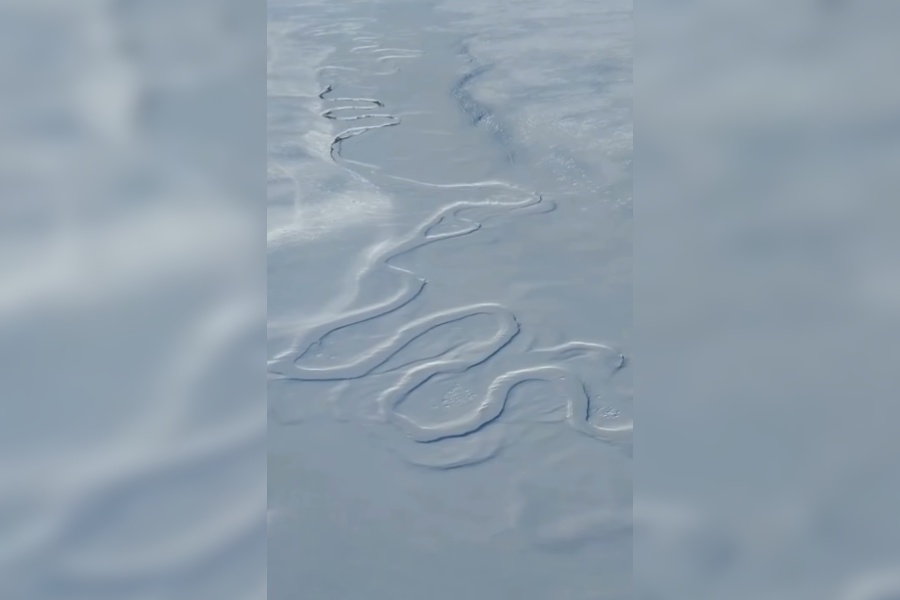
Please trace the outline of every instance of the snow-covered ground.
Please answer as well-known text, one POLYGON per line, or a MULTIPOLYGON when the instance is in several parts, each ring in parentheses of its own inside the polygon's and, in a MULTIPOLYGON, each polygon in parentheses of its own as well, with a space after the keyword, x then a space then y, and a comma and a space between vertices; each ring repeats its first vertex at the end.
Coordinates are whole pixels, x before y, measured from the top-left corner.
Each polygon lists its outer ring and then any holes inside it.
POLYGON ((270 3, 268 33, 269 597, 582 599, 631 597, 632 589, 631 2, 569 2, 554 9, 537 2, 388 2, 312 3, 270 3))
POLYGON ((373 598, 822 598, 872 600, 896 592, 898 482, 896 463, 897 262, 896 157, 897 85, 887 58, 898 47, 892 2, 649 2, 641 10, 643 190, 636 299, 632 292, 633 60, 632 2, 615 0, 446 0, 269 3, 269 237, 269 595, 373 598), (639 478, 632 484, 633 361, 643 369, 639 478), (640 336, 632 336, 633 306, 641 315, 640 336))

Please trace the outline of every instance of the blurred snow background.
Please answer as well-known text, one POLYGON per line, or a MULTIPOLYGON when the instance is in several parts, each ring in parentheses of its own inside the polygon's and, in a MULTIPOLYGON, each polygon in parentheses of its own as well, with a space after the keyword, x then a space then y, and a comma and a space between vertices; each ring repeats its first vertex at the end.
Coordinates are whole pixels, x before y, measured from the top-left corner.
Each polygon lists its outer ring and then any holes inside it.
POLYGON ((261 11, 243 1, 28 1, 0 2, 0 410, 0 597, 11 599, 265 598, 265 480, 266 423, 260 361, 265 315, 261 243, 262 221, 257 188, 263 121, 260 102, 252 99, 263 71, 261 11))
POLYGON ((900 6, 891 2, 810 2, 652 2, 642 5, 636 59, 644 92, 637 95, 642 170, 635 286, 642 368, 635 496, 638 502, 672 503, 691 512, 722 548, 708 561, 697 564, 692 578, 666 579, 651 542, 635 541, 635 582, 649 598, 828 598, 866 600, 897 597, 886 573, 900 565, 897 509, 900 492, 897 434, 900 347, 897 284, 900 279, 896 158, 900 149, 900 85, 892 73, 900 42, 896 32, 900 6))

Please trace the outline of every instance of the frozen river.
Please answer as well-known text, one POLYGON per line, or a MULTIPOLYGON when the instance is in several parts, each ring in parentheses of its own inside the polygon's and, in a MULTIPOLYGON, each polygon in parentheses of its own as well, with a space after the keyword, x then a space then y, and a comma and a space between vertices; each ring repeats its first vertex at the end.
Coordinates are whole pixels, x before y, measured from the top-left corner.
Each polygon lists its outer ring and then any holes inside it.
POLYGON ((583 599, 632 597, 632 7, 630 1, 551 4, 536 2, 416 2, 268 3, 268 198, 269 598, 583 599))

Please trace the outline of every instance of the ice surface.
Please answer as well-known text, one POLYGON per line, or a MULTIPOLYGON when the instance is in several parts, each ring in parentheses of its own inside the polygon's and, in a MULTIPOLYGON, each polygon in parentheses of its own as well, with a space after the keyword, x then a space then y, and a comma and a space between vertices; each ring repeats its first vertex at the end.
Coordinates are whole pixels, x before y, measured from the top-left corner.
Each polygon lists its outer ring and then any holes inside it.
POLYGON ((631 596, 631 6, 574 2, 554 14, 535 4, 382 2, 321 4, 269 3, 269 512, 269 598, 486 598, 625 598, 631 596), (594 27, 610 35, 601 47, 583 34, 594 27))

